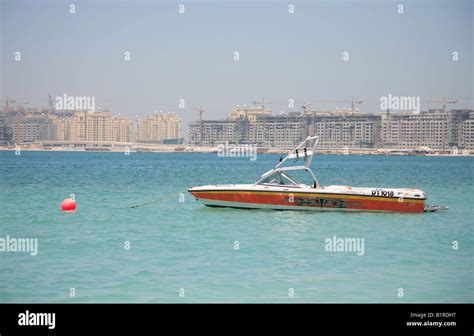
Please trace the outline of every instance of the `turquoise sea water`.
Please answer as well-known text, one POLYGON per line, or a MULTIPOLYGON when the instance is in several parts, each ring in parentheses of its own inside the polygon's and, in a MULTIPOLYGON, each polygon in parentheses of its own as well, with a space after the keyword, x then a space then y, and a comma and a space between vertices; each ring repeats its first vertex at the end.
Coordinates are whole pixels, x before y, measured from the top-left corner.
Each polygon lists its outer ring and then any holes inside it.
POLYGON ((130 153, 44 152, 23 152, 17 157, 14 152, 0 152, 0 238, 38 238, 38 256, 25 253, 0 252, 0 302, 474 302, 474 234, 473 229, 474 205, 473 157, 316 156, 313 165, 323 185, 336 184, 373 187, 415 187, 428 192, 428 203, 447 205, 451 208, 447 212, 416 214, 309 212, 205 208, 185 191, 191 186, 216 183, 249 183, 273 167, 280 155, 259 155, 256 161, 243 158, 218 158, 215 154, 181 153, 130 153), (324 240, 334 236, 345 238, 364 238, 365 254, 359 257, 353 252, 326 252, 324 240), (74 213, 61 213, 60 202, 72 193, 76 195, 78 210, 74 213), (164 200, 136 208, 129 206, 160 199, 164 200), (184 203, 179 202, 179 191, 185 194, 184 203), (398 288, 403 288, 404 297, 398 297, 398 288), (454 240, 458 241, 458 250, 452 249, 454 240), (74 288, 76 296, 70 298, 70 288, 74 288), (124 248, 125 240, 130 242, 130 250, 124 248), (288 297, 290 287, 294 290, 294 297, 288 297), (233 249, 238 240, 239 250, 233 249), (184 297, 179 295, 184 287, 184 297))

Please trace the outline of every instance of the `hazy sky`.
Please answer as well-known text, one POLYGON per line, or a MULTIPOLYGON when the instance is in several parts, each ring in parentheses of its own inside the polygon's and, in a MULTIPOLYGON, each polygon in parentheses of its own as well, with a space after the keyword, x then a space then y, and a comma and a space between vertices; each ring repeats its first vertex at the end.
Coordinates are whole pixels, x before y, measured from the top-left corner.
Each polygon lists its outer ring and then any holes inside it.
MULTIPOLYGON (((150 114, 156 110, 175 111, 181 115, 186 123, 195 119, 198 113, 189 107, 203 105, 206 119, 224 118, 236 104, 248 104, 262 97, 279 103, 295 98, 299 110, 300 102, 312 101, 315 109, 350 107, 342 103, 318 103, 317 99, 350 99, 353 95, 364 101, 360 109, 367 112, 379 112, 380 97, 389 94, 404 96, 420 96, 426 99, 473 96, 473 21, 474 11, 473 1, 404 1, 404 14, 398 14, 398 1, 268 1, 262 2, 172 1, 1 1, 2 74, 1 79, 1 96, 29 102, 29 106, 47 106, 47 95, 95 96, 98 106, 107 106, 112 112, 130 116, 150 114), (180 97, 186 100, 186 109, 177 108, 180 97), (75 3, 76 14, 69 14, 69 3, 75 3), (185 3, 185 14, 178 14, 179 3, 185 3), (452 51, 459 52, 459 62, 452 61, 452 51), (295 4, 295 14, 288 14, 289 3, 295 4), (21 62, 14 61, 15 51, 21 51, 21 62), (123 60, 125 51, 130 51, 130 61, 123 60), (343 51, 349 52, 349 61, 343 61, 343 51), (240 60, 234 62, 234 50, 239 52, 240 60)), ((286 105, 270 105, 275 113, 289 110, 286 105)), ((423 109, 440 105, 422 105, 423 109)), ((466 101, 456 107, 466 107, 466 101)))

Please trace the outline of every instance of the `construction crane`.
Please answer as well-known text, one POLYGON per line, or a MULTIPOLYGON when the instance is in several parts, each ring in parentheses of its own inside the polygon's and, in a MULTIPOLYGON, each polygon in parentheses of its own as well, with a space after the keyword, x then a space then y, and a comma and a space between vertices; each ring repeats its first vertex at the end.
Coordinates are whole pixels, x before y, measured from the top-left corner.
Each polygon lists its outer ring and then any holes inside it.
POLYGON ((462 97, 458 98, 453 98, 458 101, 458 102, 464 100, 466 105, 465 106, 466 109, 468 109, 468 101, 473 99, 473 97, 462 97))
POLYGON ((206 111, 201 107, 203 106, 199 106, 199 108, 197 108, 193 107, 192 109, 199 112, 199 118, 200 128, 199 145, 202 146, 203 146, 203 121, 202 116, 204 111, 206 111))
POLYGON ((9 97, 6 97, 6 99, 1 99, 0 101, 5 101, 5 109, 4 111, 8 113, 9 111, 10 113, 10 103, 14 103, 13 104, 17 101, 15 100, 9 99, 9 97))
MULTIPOLYGON (((310 102, 305 102, 305 103, 294 101, 294 103, 303 104, 302 106, 303 112, 310 112, 309 109, 310 111, 311 102, 332 103, 350 103, 351 105, 351 110, 353 113, 357 112, 357 105, 363 104, 363 100, 357 100, 353 97, 349 100, 345 100, 325 99, 316 98, 314 99, 310 99, 310 102)), ((284 105, 282 104, 288 105, 289 101, 266 101, 263 99, 260 101, 252 101, 252 104, 260 106, 260 108, 264 109, 266 103, 267 104, 279 104, 284 105)))
POLYGON ((5 101, 6 105, 6 107, 9 107, 9 103, 15 103, 16 101, 17 100, 12 100, 8 98, 10 97, 6 97, 6 99, 2 99, 2 101, 5 101))
POLYGON ((48 94, 48 100, 49 112, 53 112, 55 110, 55 106, 53 101, 54 101, 51 95, 48 94))
POLYGON ((265 108, 265 104, 268 104, 272 102, 268 101, 265 101, 265 100, 263 97, 261 101, 252 101, 251 103, 254 105, 259 106, 263 111, 265 108))
POLYGON ((258 101, 253 101, 251 102, 252 104, 257 106, 261 108, 260 109, 264 110, 265 109, 265 105, 288 105, 289 103, 289 101, 273 101, 265 100, 263 97, 262 100, 258 101))
POLYGON ((325 103, 350 103, 351 105, 351 111, 352 113, 356 113, 358 109, 357 110, 356 106, 361 104, 364 102, 360 100, 355 100, 354 96, 353 98, 352 96, 351 100, 342 100, 324 99, 312 99, 312 101, 315 101, 325 103))
POLYGON ((422 100, 422 103, 425 103, 429 104, 433 103, 438 104, 442 104, 443 113, 444 112, 446 112, 446 108, 447 104, 456 104, 458 101, 458 99, 454 98, 449 98, 443 97, 443 99, 441 100, 427 100, 429 101, 422 100))
MULTIPOLYGON (((265 108, 265 105, 284 105, 288 106, 289 104, 289 100, 287 101, 269 101, 262 98, 262 100, 258 101, 253 101, 251 102, 252 104, 257 106, 258 107, 262 110, 266 109, 265 108)), ((296 103, 295 101, 294 103, 296 103)))
POLYGON ((20 103, 19 107, 22 108, 23 108, 23 104, 24 105, 24 109, 27 110, 27 105, 28 107, 29 103, 28 101, 23 101, 23 103, 20 103))
POLYGON ((310 108, 312 104, 311 102, 308 102, 302 105, 302 110, 304 113, 305 114, 309 112, 310 112, 310 108))

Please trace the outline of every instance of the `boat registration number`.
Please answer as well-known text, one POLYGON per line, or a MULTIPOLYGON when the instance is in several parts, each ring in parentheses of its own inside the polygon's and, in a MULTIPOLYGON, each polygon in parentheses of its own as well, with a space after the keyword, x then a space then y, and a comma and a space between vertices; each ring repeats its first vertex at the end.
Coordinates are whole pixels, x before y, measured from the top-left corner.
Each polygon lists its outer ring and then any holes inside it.
POLYGON ((387 196, 392 197, 394 196, 394 192, 393 190, 375 189, 371 191, 373 197, 374 196, 387 196))

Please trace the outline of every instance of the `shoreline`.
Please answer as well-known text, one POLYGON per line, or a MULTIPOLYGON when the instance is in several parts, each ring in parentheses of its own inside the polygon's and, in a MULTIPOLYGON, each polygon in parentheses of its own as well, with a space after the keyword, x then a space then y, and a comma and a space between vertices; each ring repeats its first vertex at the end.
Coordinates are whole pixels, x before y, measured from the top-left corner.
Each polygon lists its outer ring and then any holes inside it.
MULTIPOLYGON (((120 147, 102 148, 88 147, 84 148, 52 147, 27 146, 23 145, 18 147, 12 146, 0 146, 0 151, 11 151, 15 152, 15 150, 37 152, 72 152, 117 153, 208 153, 218 153, 217 147, 180 146, 166 145, 168 146, 157 146, 153 148, 142 148, 138 145, 134 145, 131 149, 120 147)), ((415 152, 415 150, 401 149, 373 148, 367 149, 318 149, 317 152, 320 155, 374 155, 397 156, 432 156, 455 157, 470 157, 474 156, 474 151, 461 150, 456 154, 446 151, 415 152)), ((287 154, 290 150, 282 148, 267 148, 258 150, 256 155, 273 154, 287 154)), ((239 157, 238 152, 234 157, 239 157)))

